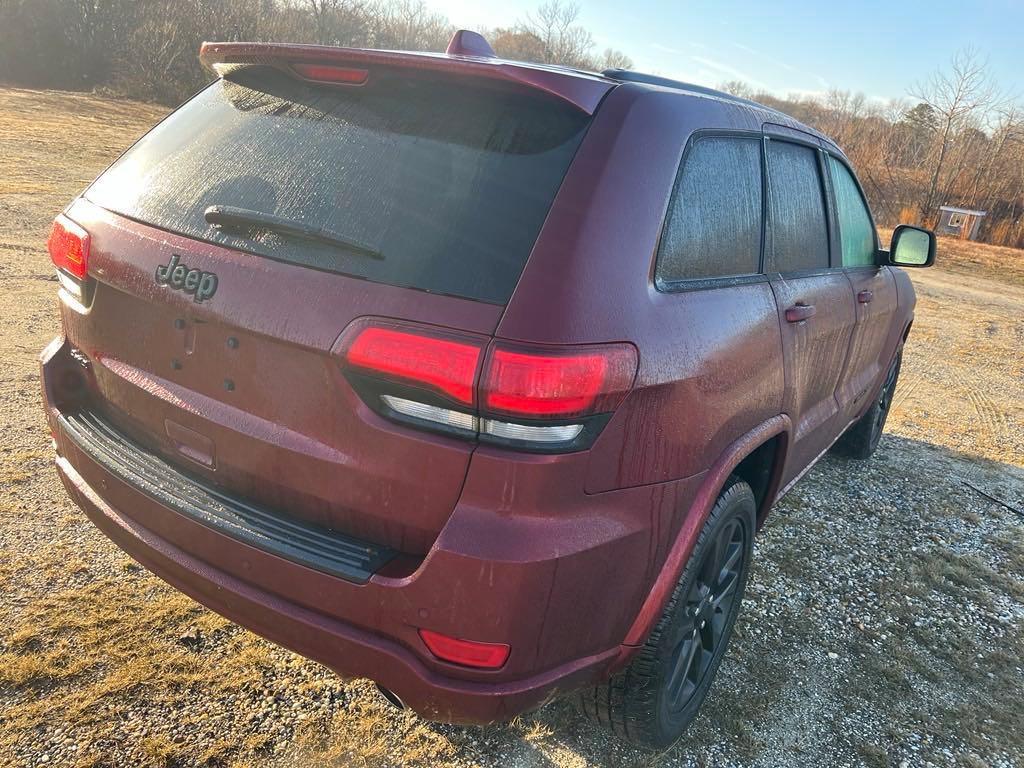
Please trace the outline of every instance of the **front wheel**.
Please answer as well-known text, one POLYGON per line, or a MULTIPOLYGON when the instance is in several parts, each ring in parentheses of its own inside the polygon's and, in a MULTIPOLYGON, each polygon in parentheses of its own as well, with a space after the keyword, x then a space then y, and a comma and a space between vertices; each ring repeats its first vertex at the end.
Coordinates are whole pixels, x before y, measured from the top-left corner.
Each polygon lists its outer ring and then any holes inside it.
POLYGON ((664 749, 678 739, 694 719, 709 689, 728 644, 744 593, 751 557, 756 511, 755 499, 748 483, 731 476, 711 511, 684 571, 655 629, 627 667, 602 684, 580 693, 579 704, 584 714, 634 745, 652 749, 664 749))
POLYGON ((901 365, 902 349, 900 349, 892 363, 880 390, 868 411, 843 434, 836 442, 833 449, 837 454, 857 459, 869 459, 878 446, 891 405, 896 386, 901 365))

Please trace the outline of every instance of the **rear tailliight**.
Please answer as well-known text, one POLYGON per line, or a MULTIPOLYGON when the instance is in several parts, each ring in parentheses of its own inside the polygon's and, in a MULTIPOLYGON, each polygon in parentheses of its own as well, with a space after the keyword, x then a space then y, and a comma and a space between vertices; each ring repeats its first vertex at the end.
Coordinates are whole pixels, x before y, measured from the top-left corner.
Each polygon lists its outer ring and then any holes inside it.
POLYGON ((587 449, 632 384, 638 367, 635 347, 625 344, 548 347, 517 344, 386 320, 364 319, 350 327, 342 337, 339 351, 349 380, 366 403, 378 413, 399 422, 503 447, 540 452, 563 452, 587 449))

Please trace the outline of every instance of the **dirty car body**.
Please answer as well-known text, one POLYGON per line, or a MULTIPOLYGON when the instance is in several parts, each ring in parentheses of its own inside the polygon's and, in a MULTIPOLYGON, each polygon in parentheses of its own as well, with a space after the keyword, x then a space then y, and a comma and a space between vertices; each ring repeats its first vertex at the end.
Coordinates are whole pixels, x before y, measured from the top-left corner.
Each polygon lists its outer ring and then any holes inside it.
POLYGON ((202 58, 220 77, 131 148, 59 217, 50 246, 60 272, 63 332, 41 356, 45 404, 62 481, 77 504, 114 543, 178 589, 261 635, 349 676, 370 677, 426 718, 469 723, 504 721, 556 695, 598 684, 629 664, 664 610, 718 494, 731 476, 744 479, 756 500, 759 525, 778 496, 868 410, 909 331, 915 302, 911 284, 870 235, 871 263, 845 264, 840 198, 861 193, 842 153, 830 140, 775 111, 716 93, 622 73, 594 74, 502 61, 469 49, 434 55, 238 43, 204 45, 202 58), (752 177, 746 224, 680 198, 699 193, 706 162, 713 178, 752 177), (793 227, 816 225, 783 200, 790 168, 810 169, 820 196, 820 230, 795 243, 793 227), (694 231, 713 242, 694 253, 694 231))

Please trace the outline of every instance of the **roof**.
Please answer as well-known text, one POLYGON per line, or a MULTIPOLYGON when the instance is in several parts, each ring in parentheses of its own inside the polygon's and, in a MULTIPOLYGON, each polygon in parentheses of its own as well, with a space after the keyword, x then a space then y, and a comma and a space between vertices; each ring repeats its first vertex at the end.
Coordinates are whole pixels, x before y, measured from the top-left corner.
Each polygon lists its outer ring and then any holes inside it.
POLYGON ((606 69, 601 74, 606 77, 619 82, 639 83, 657 87, 673 89, 697 97, 709 97, 755 109, 786 127, 793 128, 818 138, 839 149, 832 139, 814 128, 802 123, 791 116, 779 110, 761 103, 709 87, 626 69, 606 69))
POLYGON ((588 114, 593 114, 608 91, 625 82, 653 88, 667 88, 695 98, 711 98, 756 110, 768 118, 765 122, 775 122, 814 136, 837 148, 831 139, 818 131, 771 107, 703 86, 625 69, 608 69, 601 73, 590 72, 563 66, 514 61, 498 58, 484 38, 475 32, 459 29, 453 36, 445 53, 374 50, 326 46, 243 42, 203 42, 200 51, 200 60, 206 68, 220 77, 240 66, 268 65, 294 72, 294 65, 313 63, 340 66, 370 67, 377 66, 434 72, 446 72, 495 80, 512 86, 546 93, 567 103, 588 114))
POLYGON ((939 207, 939 210, 943 211, 981 217, 987 215, 987 212, 978 210, 974 210, 951 206, 944 205, 939 207))

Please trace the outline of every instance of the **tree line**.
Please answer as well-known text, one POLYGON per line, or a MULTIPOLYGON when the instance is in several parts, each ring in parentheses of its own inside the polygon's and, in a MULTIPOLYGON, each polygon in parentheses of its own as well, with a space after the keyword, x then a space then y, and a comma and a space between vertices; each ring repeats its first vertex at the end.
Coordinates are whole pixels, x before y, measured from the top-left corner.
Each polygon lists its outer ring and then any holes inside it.
POLYGON ((974 50, 965 50, 954 55, 949 63, 909 90, 908 97, 883 104, 873 102, 860 94, 834 90, 819 98, 781 99, 736 81, 723 84, 721 89, 777 108, 832 137, 851 159, 877 218, 881 224, 914 223, 935 226, 941 204, 986 211, 978 239, 994 244, 1024 248, 1024 108, 992 81, 983 58, 974 50))
MULTIPOLYGON (((202 40, 269 40, 375 48, 442 51, 455 29, 448 19, 421 0, 0 0, 0 82, 27 87, 102 91, 171 105, 181 102, 210 79, 196 58, 202 40)), ((959 52, 947 66, 913 88, 906 99, 881 104, 847 91, 832 91, 818 98, 783 98, 755 91, 741 81, 722 84, 724 90, 776 107, 834 138, 852 159, 880 224, 915 223, 934 225, 942 203, 985 210, 980 240, 1024 248, 1024 109, 996 88, 976 51, 959 52)), ((482 31, 500 56, 598 71, 611 67, 632 67, 630 57, 615 49, 599 50, 590 32, 578 20, 578 7, 561 0, 548 0, 511 26, 482 31)))
MULTIPOLYGON (((202 40, 237 41, 280 41, 388 49, 443 51, 455 28, 445 16, 432 10, 423 0, 0 0, 0 82, 29 87, 80 90, 103 89, 120 95, 172 105, 179 103, 209 80, 196 58, 202 40)), ((598 53, 591 34, 577 22, 578 8, 558 0, 550 0, 511 27, 484 31, 499 56, 592 69, 632 65, 628 57, 612 48, 598 53)))

